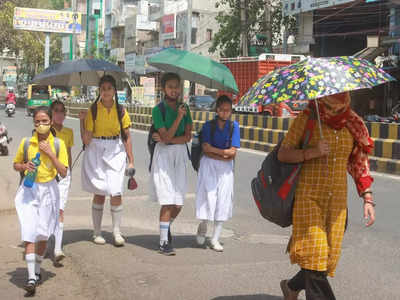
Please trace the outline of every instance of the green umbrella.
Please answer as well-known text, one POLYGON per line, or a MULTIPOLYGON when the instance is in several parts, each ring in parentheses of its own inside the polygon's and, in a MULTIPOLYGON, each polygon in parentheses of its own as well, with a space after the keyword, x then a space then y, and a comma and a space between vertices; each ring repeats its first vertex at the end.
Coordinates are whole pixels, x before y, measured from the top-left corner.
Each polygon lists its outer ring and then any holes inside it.
POLYGON ((161 51, 160 53, 153 56, 148 60, 148 64, 153 66, 165 72, 171 72, 179 74, 182 79, 198 83, 203 85, 209 88, 222 90, 235 93, 238 93, 238 88, 235 80, 230 70, 224 65, 204 56, 187 51, 175 49, 176 48, 171 48, 161 51))

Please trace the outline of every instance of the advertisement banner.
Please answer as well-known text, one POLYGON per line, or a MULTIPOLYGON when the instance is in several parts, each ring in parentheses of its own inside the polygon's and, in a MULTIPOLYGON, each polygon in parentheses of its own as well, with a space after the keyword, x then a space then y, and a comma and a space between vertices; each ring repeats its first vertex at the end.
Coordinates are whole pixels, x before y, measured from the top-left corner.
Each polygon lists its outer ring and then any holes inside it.
POLYGON ((176 35, 175 24, 175 14, 171 14, 167 15, 164 15, 162 18, 162 26, 161 31, 162 39, 164 40, 171 39, 175 39, 176 35))
POLYGON ((354 2, 354 0, 283 0, 282 3, 283 16, 289 16, 304 12, 312 11, 318 9, 330 7, 339 5, 347 3, 354 2))
POLYGON ((47 10, 15 7, 13 21, 13 25, 15 29, 33 31, 52 32, 68 34, 80 34, 82 30, 82 18, 81 13, 77 12, 75 13, 71 11, 47 10))

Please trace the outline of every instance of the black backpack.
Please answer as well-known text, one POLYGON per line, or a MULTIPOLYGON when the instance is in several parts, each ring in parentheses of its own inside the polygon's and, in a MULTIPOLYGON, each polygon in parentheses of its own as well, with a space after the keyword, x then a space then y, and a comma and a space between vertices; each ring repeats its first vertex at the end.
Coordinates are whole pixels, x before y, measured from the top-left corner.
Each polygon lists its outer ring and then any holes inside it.
MULTIPOLYGON (((262 216, 269 221, 283 227, 287 227, 292 225, 292 216, 294 197, 298 179, 302 165, 302 163, 295 164, 285 163, 278 160, 278 152, 282 142, 282 139, 267 156, 263 162, 261 168, 258 172, 256 177, 251 182, 251 187, 254 200, 262 216)), ((315 113, 311 112, 305 128, 302 149, 305 149, 311 139, 315 123, 315 113)))
MULTIPOLYGON (((202 147, 202 135, 204 124, 202 128, 198 133, 197 132, 192 142, 191 151, 191 159, 192 165, 195 171, 198 172, 200 165, 200 161, 203 154, 202 147)), ((216 118, 210 121, 210 127, 211 139, 214 139, 214 135, 217 127, 218 126, 217 122, 217 118, 216 118)), ((229 123, 230 121, 230 137, 229 148, 231 147, 234 124, 232 121, 228 120, 229 123)))
MULTIPOLYGON (((149 130, 147 141, 148 150, 150 154, 149 173, 151 170, 152 163, 154 152, 155 146, 157 143, 157 142, 153 140, 152 135, 158 131, 155 128, 154 124, 153 122, 149 130)), ((162 101, 156 106, 158 107, 160 111, 164 122, 165 122, 166 113, 166 109, 165 105, 163 101, 162 101)))

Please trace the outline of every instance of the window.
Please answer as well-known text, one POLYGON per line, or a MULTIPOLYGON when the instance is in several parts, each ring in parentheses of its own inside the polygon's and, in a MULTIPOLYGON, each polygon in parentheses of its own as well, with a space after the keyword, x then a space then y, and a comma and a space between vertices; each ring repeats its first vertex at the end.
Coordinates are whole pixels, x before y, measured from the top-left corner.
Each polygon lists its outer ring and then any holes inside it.
POLYGON ((211 29, 207 29, 206 32, 206 41, 211 41, 212 39, 212 30, 211 29))

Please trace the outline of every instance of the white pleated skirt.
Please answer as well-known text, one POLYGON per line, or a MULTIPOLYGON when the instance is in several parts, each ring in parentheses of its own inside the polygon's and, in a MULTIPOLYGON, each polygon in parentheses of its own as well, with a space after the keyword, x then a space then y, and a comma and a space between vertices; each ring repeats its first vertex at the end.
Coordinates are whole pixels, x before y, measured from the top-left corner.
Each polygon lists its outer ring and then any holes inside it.
POLYGON ((188 159, 188 155, 186 145, 184 144, 167 145, 162 143, 157 143, 155 147, 151 169, 150 188, 149 194, 152 199, 159 202, 160 205, 177 205, 181 206, 183 205, 187 189, 187 171, 186 167, 188 159))
POLYGON ((196 217, 201 220, 220 221, 225 221, 232 217, 233 201, 233 186, 234 182, 233 161, 222 161, 210 158, 204 155, 201 159, 198 177, 196 200, 196 217))
POLYGON ((121 139, 113 140, 103 140, 93 138, 89 145, 85 148, 83 159, 83 164, 81 169, 82 187, 85 191, 98 195, 107 196, 117 196, 123 194, 123 186, 126 163, 126 157, 127 157, 124 146, 121 139))
POLYGON ((58 226, 58 221, 60 202, 60 196, 58 182, 55 179, 46 183, 35 183, 32 188, 25 187, 22 182, 17 192, 15 200, 15 204, 21 228, 21 240, 28 242, 46 241, 56 230, 58 226))
POLYGON ((65 210, 66 204, 68 200, 68 196, 71 183, 71 175, 70 168, 69 170, 68 168, 66 177, 62 178, 61 179, 58 183, 59 187, 60 195, 60 210, 65 210))

